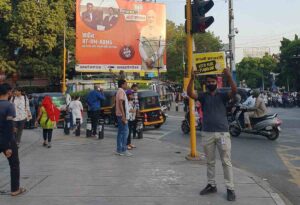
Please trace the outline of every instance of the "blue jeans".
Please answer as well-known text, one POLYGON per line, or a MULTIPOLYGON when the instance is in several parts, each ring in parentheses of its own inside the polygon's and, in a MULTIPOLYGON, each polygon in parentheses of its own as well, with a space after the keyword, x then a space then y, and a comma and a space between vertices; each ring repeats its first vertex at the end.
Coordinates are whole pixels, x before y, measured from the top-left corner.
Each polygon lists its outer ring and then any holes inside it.
POLYGON ((128 128, 128 123, 124 125, 122 121, 122 117, 117 116, 118 127, 117 142, 117 151, 118 153, 125 152, 127 149, 127 143, 128 131, 129 133, 128 128))

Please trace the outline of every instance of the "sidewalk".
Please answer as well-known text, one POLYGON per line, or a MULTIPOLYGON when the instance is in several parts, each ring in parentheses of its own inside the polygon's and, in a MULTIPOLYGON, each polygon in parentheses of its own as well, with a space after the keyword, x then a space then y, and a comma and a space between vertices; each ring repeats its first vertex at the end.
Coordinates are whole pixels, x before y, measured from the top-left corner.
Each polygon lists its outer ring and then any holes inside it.
MULTIPOLYGON (((199 191, 206 186, 206 166, 201 162, 192 162, 184 160, 188 150, 156 140, 145 139, 133 141, 138 148, 132 151, 133 157, 118 156, 114 155, 115 145, 115 136, 106 136, 104 140, 88 139, 83 137, 64 136, 61 130, 56 130, 52 148, 48 149, 41 146, 41 138, 37 144, 38 131, 25 130, 23 137, 30 136, 31 143, 27 143, 28 148, 21 152, 21 184, 29 190, 25 195, 14 198, 7 195, 0 195, 0 205, 7 205, 125 205, 204 205, 233 204, 226 201, 226 195, 221 165, 218 160, 216 169, 217 173, 218 193, 207 196, 200 196, 199 191)), ((255 176, 238 169, 234 169, 234 174, 236 186, 237 200, 234 204, 243 205, 267 205, 282 204, 279 195, 271 191, 270 187, 261 184, 255 176)), ((0 189, 9 190, 8 169, 7 166, 5 170, 0 172, 0 179, 8 178, 0 181, 0 189)))

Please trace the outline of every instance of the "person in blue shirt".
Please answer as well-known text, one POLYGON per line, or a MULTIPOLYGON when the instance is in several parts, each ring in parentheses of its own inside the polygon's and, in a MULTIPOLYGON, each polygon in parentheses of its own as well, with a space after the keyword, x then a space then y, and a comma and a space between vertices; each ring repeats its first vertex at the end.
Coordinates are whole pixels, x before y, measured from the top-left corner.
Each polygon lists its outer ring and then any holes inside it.
POLYGON ((86 100, 88 107, 88 117, 91 118, 92 124, 92 136, 95 137, 97 133, 97 125, 99 120, 100 114, 101 104, 101 100, 105 100, 105 95, 104 97, 103 90, 99 85, 95 85, 94 88, 94 90, 89 93, 86 100))
POLYGON ((0 84, 0 153, 3 153, 9 162, 10 169, 11 189, 11 196, 16 196, 22 194, 27 190, 24 188, 20 187, 20 165, 19 160, 18 149, 15 138, 13 130, 13 120, 16 116, 15 106, 7 100, 12 94, 12 89, 9 85, 5 83, 6 84, 0 84))

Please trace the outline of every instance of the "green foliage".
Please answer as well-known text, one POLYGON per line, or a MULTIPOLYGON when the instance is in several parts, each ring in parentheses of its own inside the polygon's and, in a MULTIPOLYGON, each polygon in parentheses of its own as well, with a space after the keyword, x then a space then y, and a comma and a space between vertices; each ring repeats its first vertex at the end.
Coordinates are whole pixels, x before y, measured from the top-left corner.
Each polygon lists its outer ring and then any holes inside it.
POLYGON ((22 69, 21 77, 26 78, 33 78, 34 76, 47 77, 60 76, 61 71, 60 67, 61 66, 57 64, 57 61, 55 57, 50 55, 49 56, 40 58, 30 57, 25 57, 20 60, 18 64, 18 67, 22 69))
MULTIPOLYGON (((183 24, 177 26, 174 22, 167 20, 167 61, 168 69, 167 76, 169 80, 177 82, 182 82, 184 74, 184 62, 187 62, 186 57, 186 36, 185 29, 183 24)), ((200 53, 203 52, 208 52, 219 51, 222 47, 221 40, 212 33, 208 32, 203 34, 197 34, 193 36, 195 42, 196 52, 200 53)))
POLYGON ((12 5, 11 4, 10 0, 1 0, 0 3, 0 21, 2 20, 6 22, 7 21, 11 18, 12 5))
MULTIPOLYGON (((75 47, 75 9, 76 5, 74 0, 21 0, 0 0, 0 70, 7 72, 13 72, 15 68, 21 77, 30 78, 36 76, 41 77, 60 78, 63 65, 63 41, 64 27, 66 27, 66 48, 74 53, 75 47)), ((74 66, 75 59, 68 67, 74 66)))
POLYGON ((139 84, 138 86, 140 90, 146 90, 150 89, 150 85, 144 84, 139 84))
POLYGON ((196 48, 196 53, 213 52, 220 51, 222 47, 222 43, 220 39, 220 38, 215 36, 214 33, 208 32, 206 32, 206 33, 194 35, 195 46, 196 48))
POLYGON ((4 72, 8 74, 15 72, 16 68, 15 70, 16 66, 15 68, 15 62, 13 61, 6 61, 8 60, 0 56, 0 71, 4 72))
POLYGON ((300 83, 299 85, 300 79, 300 40, 296 34, 294 40, 290 40, 285 38, 281 41, 281 46, 280 50, 281 50, 279 66, 277 72, 280 72, 279 81, 278 83, 282 86, 288 87, 287 86, 288 81, 292 90, 300 90, 300 83))
POLYGON ((248 57, 244 58, 241 62, 237 64, 237 73, 238 81, 240 81, 245 80, 247 85, 251 88, 255 88, 262 87, 263 81, 264 83, 266 88, 271 86, 270 76, 270 72, 274 72, 275 71, 277 67, 277 63, 275 59, 271 56, 269 55, 265 55, 264 57, 260 58, 254 58, 248 57))
POLYGON ((86 98, 88 94, 91 90, 89 89, 87 90, 86 90, 70 93, 70 94, 72 98, 76 97, 80 97, 81 98, 80 100, 85 108, 87 104, 86 102, 86 98))
POLYGON ((10 40, 12 40, 15 45, 22 48, 26 51, 30 51, 38 56, 42 56, 47 54, 52 51, 57 44, 57 39, 59 35, 63 35, 63 29, 66 22, 65 19, 65 15, 62 0, 58 1, 41 0, 38 2, 30 0, 25 0, 20 2, 17 6, 16 10, 13 14, 11 29, 9 36, 10 40))
POLYGON ((254 88, 261 87, 262 83, 262 79, 264 79, 265 87, 270 87, 271 85, 270 72, 280 73, 279 77, 277 80, 276 85, 281 87, 283 86, 287 88, 289 86, 291 90, 300 90, 300 40, 296 34, 294 40, 290 40, 285 38, 281 41, 280 54, 280 58, 274 56, 267 55, 262 58, 244 58, 237 66, 238 81, 246 80, 246 83, 249 87, 254 88))

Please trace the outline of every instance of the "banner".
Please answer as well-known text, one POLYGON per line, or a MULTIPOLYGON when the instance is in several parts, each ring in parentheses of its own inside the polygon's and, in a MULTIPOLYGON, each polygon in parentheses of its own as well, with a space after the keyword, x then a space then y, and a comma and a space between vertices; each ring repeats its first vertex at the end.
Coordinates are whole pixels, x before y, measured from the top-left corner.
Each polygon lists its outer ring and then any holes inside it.
POLYGON ((218 74, 222 74, 224 70, 226 67, 226 57, 225 52, 211 52, 209 53, 204 53, 194 54, 193 57, 194 69, 195 67, 194 73, 196 74, 203 75, 218 74))
POLYGON ((137 2, 125 0, 76 0, 76 59, 77 63, 76 68, 76 72, 103 72, 124 70, 126 72, 156 72, 159 68, 161 72, 166 72, 166 9, 164 4, 145 2, 137 2))

